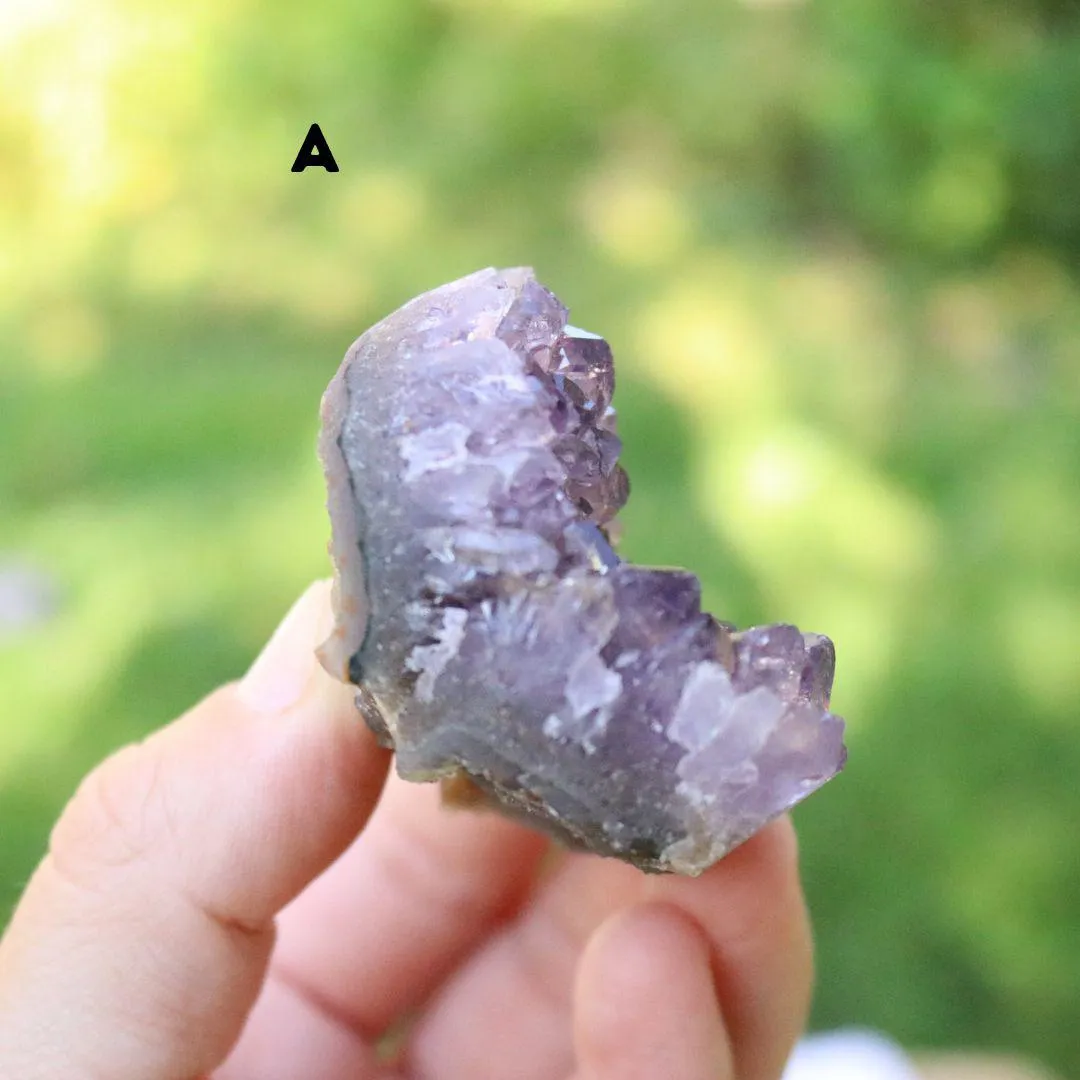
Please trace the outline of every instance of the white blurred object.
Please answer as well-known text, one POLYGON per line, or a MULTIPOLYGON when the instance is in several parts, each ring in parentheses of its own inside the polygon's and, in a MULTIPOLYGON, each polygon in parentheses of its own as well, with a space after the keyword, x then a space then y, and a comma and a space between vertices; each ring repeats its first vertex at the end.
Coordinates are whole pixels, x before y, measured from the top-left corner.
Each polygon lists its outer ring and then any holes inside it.
POLYGON ((16 636, 49 618, 57 609, 58 591, 52 578, 40 569, 19 561, 6 562, 0 559, 0 640, 16 636))
POLYGON ((849 1029, 809 1036, 799 1043, 781 1080, 920 1080, 920 1075, 905 1055, 897 1046, 880 1034, 863 1029, 849 1029))

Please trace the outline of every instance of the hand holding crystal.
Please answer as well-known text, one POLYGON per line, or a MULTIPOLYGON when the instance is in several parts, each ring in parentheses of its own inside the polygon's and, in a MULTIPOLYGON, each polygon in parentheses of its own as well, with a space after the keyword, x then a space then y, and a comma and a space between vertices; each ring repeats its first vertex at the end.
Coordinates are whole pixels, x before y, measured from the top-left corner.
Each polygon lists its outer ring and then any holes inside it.
POLYGON ((31 1080, 192 1080, 210 1075, 218 1080, 484 1080, 776 1080, 805 1019, 810 985, 810 944, 790 822, 781 818, 697 879, 649 876, 617 860, 553 851, 538 833, 494 813, 444 809, 436 785, 407 784, 388 774, 389 757, 357 716, 351 689, 326 676, 311 656, 330 619, 328 589, 320 583, 305 593, 242 682, 219 689, 170 726, 110 758, 87 778, 53 830, 49 853, 29 884, 0 945, 0 1076, 31 1080))

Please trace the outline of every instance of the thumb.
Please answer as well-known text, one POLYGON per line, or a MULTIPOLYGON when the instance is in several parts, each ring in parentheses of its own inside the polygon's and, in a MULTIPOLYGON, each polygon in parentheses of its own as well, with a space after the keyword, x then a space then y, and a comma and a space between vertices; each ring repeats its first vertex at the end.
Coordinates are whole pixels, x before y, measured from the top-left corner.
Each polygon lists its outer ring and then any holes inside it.
POLYGON ((388 761, 358 717, 349 690, 324 674, 312 658, 318 632, 328 624, 329 588, 318 582, 299 600, 241 683, 221 688, 167 728, 111 757, 84 781, 53 831, 49 852, 32 879, 0 945, 0 1076, 180 1080, 208 1073, 227 1055, 258 993, 273 942, 274 915, 342 852, 364 825, 381 788, 388 761))

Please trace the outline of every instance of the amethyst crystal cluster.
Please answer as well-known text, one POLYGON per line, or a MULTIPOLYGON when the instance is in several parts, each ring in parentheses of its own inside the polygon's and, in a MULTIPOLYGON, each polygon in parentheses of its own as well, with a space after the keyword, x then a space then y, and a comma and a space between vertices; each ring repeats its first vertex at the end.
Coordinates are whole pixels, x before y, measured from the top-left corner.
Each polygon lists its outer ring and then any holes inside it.
POLYGON ((697 874, 834 775, 844 762, 843 723, 827 711, 835 657, 830 640, 782 624, 739 631, 701 611, 699 580, 687 571, 633 566, 619 560, 610 544, 612 521, 629 494, 611 402, 615 371, 606 341, 566 324, 567 309, 525 269, 487 269, 418 297, 373 327, 352 346, 324 398, 321 452, 329 488, 337 627, 319 654, 330 672, 359 686, 358 707, 408 780, 447 780, 444 790, 480 790, 491 802, 576 847, 622 858, 648 870, 697 874))

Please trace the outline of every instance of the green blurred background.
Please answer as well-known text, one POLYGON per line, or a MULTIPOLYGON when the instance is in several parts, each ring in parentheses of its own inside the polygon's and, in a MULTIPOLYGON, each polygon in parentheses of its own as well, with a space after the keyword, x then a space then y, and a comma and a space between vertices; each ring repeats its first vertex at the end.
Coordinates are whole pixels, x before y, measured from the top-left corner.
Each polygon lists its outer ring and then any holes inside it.
POLYGON ((323 494, 314 449, 319 395, 353 336, 413 294, 482 266, 528 263, 573 306, 573 321, 608 335, 620 361, 619 404, 634 495, 625 514, 624 552, 637 561, 690 565, 702 574, 710 608, 741 623, 789 619, 833 635, 840 655, 834 707, 851 722, 849 770, 797 812, 820 951, 815 1025, 875 1024, 910 1046, 973 1046, 1027 1051, 1080 1076, 1080 279, 1080 13, 1066 0, 804 0, 390 0, 294 5, 244 0, 4 0, 0 6, 0 601, 0 905, 5 915, 45 844, 49 824, 83 772, 110 749, 151 729, 245 665, 303 584, 328 572, 323 494), (288 171, 310 122, 320 122, 342 170, 288 171))

